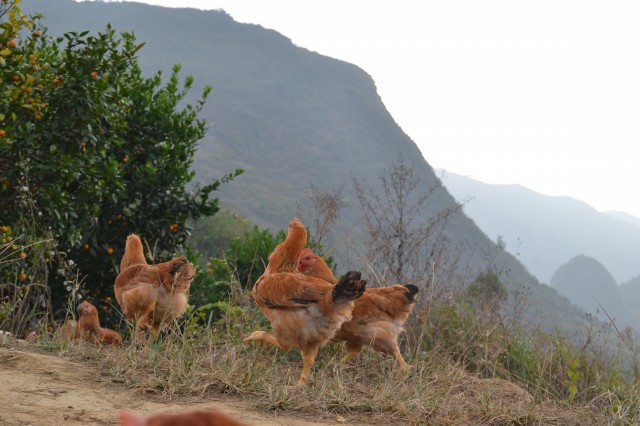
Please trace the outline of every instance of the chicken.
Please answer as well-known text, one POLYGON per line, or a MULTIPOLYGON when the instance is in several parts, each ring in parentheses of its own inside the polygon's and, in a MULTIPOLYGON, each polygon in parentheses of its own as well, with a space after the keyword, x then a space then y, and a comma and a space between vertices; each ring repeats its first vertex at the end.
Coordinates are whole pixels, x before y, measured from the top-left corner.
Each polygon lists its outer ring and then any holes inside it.
POLYGON ((87 301, 84 301, 79 305, 80 317, 78 321, 71 319, 67 320, 63 325, 56 330, 54 338, 59 341, 69 341, 79 339, 85 340, 103 345, 119 345, 122 341, 122 336, 117 331, 100 327, 97 308, 87 301))
POLYGON ((309 275, 323 280, 336 285, 338 281, 331 269, 321 257, 313 253, 311 249, 307 248, 304 248, 301 253, 299 259, 298 272, 309 272, 309 275))
POLYGON ((80 314, 80 318, 77 324, 77 332, 82 339, 104 345, 119 345, 122 341, 122 336, 116 331, 106 328, 100 326, 97 308, 87 301, 83 301, 79 306, 80 314))
POLYGON ((121 261, 120 266, 120 271, 122 271, 128 267, 137 264, 148 265, 144 255, 143 247, 141 239, 135 234, 130 234, 127 238, 125 248, 125 252, 121 261))
POLYGON ((257 280, 252 290, 252 295, 258 307, 272 325, 273 333, 257 330, 244 340, 245 343, 255 342, 278 346, 284 350, 298 348, 302 351, 303 365, 301 375, 295 387, 299 388, 306 384, 319 349, 333 337, 343 323, 350 320, 355 300, 362 296, 367 282, 361 279, 360 272, 349 271, 338 284, 334 286, 323 280, 306 276, 297 271, 298 259, 306 242, 307 234, 305 226, 295 218, 290 224, 286 240, 278 245, 270 257, 265 273, 257 280))
POLYGON ((124 256, 121 262, 122 269, 116 278, 114 286, 116 299, 126 318, 132 321, 136 321, 135 339, 140 339, 146 333, 150 333, 149 339, 153 340, 161 329, 185 312, 187 305, 189 287, 195 275, 195 270, 192 264, 183 256, 177 257, 167 262, 149 266, 145 261, 140 238, 133 233, 127 239, 124 256))
POLYGON ((300 254, 307 244, 307 232, 305 226, 295 217, 288 225, 288 232, 284 242, 278 244, 269 257, 267 266, 264 274, 271 274, 281 272, 298 272, 298 267, 300 254))
POLYGON ((119 418, 122 426, 245 426, 245 424, 219 411, 209 411, 201 410, 178 414, 160 414, 152 416, 146 419, 135 413, 124 411, 120 411, 119 418))
MULTIPOLYGON (((414 285, 403 285, 397 284, 388 287, 372 288, 367 288, 363 295, 356 300, 350 321, 344 323, 332 340, 345 342, 347 354, 343 359, 344 363, 357 356, 365 346, 370 346, 376 351, 394 356, 402 371, 406 371, 409 367, 402 356, 398 344, 398 336, 403 330, 404 325, 413 308, 418 288, 414 285)), ((299 268, 300 272, 308 272, 309 276, 319 278, 331 283, 338 281, 323 258, 313 253, 310 249, 306 248, 301 252, 299 268)))

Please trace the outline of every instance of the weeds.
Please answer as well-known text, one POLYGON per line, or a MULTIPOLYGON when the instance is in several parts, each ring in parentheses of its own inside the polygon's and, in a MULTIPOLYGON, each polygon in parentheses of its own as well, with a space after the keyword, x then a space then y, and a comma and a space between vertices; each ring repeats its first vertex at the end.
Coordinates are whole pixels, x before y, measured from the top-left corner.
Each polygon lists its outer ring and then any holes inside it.
MULTIPOLYGON (((227 277, 219 275, 211 282, 219 289, 226 289, 225 298, 189 307, 183 320, 175 322, 145 351, 131 343, 118 348, 98 348, 83 342, 57 342, 43 322, 39 330, 39 346, 45 350, 94 363, 101 381, 139 390, 149 398, 170 399, 187 396, 202 398, 222 394, 231 394, 252 401, 256 408, 267 411, 287 411, 318 417, 342 416, 371 423, 446 424, 472 423, 529 425, 538 424, 635 424, 639 419, 640 390, 635 372, 605 349, 596 324, 587 333, 588 338, 579 346, 569 338, 524 326, 515 318, 504 315, 498 306, 506 299, 502 287, 488 274, 481 275, 489 286, 472 285, 471 290, 430 298, 429 303, 416 306, 404 337, 403 352, 412 367, 407 374, 402 374, 392 358, 367 350, 347 365, 340 363, 345 351, 341 344, 331 343, 321 350, 307 387, 293 393, 286 388, 295 382, 303 363, 298 351, 284 352, 277 349, 242 345, 242 338, 256 329, 265 329, 268 325, 239 281, 234 266, 226 264, 227 277)), ((70 315, 82 286, 77 276, 69 293, 70 315)), ((133 325, 123 320, 120 330, 129 343, 133 325)), ((633 336, 628 331, 624 336, 628 347, 633 336)))

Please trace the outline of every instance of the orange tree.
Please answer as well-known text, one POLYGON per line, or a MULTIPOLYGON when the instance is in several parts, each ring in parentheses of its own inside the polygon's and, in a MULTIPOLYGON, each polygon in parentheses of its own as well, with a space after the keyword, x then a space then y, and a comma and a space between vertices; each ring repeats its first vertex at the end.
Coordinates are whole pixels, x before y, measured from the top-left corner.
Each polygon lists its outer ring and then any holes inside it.
POLYGON ((14 20, 16 31, 3 37, 1 43, 11 51, 5 57, 0 104, 3 108, 0 127, 4 131, 0 145, 0 224, 12 229, 13 236, 32 235, 54 239, 55 249, 43 255, 47 267, 46 282, 55 310, 63 310, 70 293, 78 289, 73 282, 82 281, 80 294, 107 311, 114 279, 127 235, 135 231, 155 247, 156 262, 185 251, 185 240, 189 232, 187 220, 212 215, 217 211, 217 199, 210 197, 220 184, 240 174, 238 170, 205 185, 192 184, 194 173, 191 168, 198 141, 206 133, 206 122, 197 117, 211 89, 207 88, 194 106, 183 101, 194 83, 190 76, 180 81, 179 66, 175 66, 165 84, 160 73, 150 77, 143 77, 137 63, 137 53, 142 46, 128 33, 117 34, 111 26, 96 35, 71 32, 56 40, 46 37, 46 31, 20 15, 14 3, 4 3, 3 25, 14 20), (78 278, 71 281, 69 271, 78 278))

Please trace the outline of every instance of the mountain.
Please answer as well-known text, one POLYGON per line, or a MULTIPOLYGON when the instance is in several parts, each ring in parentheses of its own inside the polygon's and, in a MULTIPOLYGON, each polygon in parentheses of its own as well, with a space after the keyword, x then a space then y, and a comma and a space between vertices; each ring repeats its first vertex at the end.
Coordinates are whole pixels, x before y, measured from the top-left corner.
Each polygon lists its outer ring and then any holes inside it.
POLYGON ((581 255, 571 259, 566 263, 560 266, 551 279, 551 285, 560 293, 584 310, 606 323, 610 317, 619 329, 629 326, 637 327, 639 323, 631 313, 615 280, 602 264, 593 258, 581 255))
MULTIPOLYGON (((296 46, 285 36, 257 25, 239 24, 223 11, 201 11, 193 9, 171 9, 134 3, 75 2, 71 0, 31 0, 21 5, 25 12, 42 12, 50 34, 58 35, 68 31, 103 30, 109 22, 117 31, 130 31, 146 44, 139 54, 141 69, 146 73, 168 69, 175 63, 182 64, 183 74, 195 76, 195 93, 208 84, 214 89, 202 115, 212 126, 200 144, 194 163, 197 179, 204 182, 241 167, 246 172, 233 182, 224 185, 217 194, 225 206, 258 224, 276 230, 285 228, 291 218, 299 214, 300 206, 309 208, 306 192, 312 185, 321 189, 342 191, 347 206, 329 239, 350 247, 352 242, 358 247, 360 211, 351 178, 372 185, 378 185, 380 174, 400 157, 412 163, 422 192, 437 187, 429 199, 428 209, 420 217, 425 221, 431 216, 456 206, 456 201, 444 188, 414 142, 398 126, 380 98, 371 76, 358 67, 296 46)), ((499 271, 501 280, 514 292, 527 293, 527 319, 544 323, 549 330, 560 323, 572 327, 584 321, 584 313, 570 304, 549 286, 542 285, 511 255, 496 245, 465 215, 458 211, 448 222, 443 234, 452 248, 437 269, 456 267, 455 274, 434 277, 433 284, 437 291, 463 285, 488 267, 499 271)), ((357 253, 350 255, 343 250, 337 261, 340 268, 364 267, 357 253)))
POLYGON ((619 287, 621 293, 631 313, 634 317, 637 323, 640 324, 640 275, 626 283, 621 284, 619 287))
POLYGON ((568 197, 547 196, 518 185, 498 185, 485 183, 449 172, 442 173, 443 184, 456 199, 462 202, 467 199, 463 209, 486 234, 495 239, 499 237, 506 246, 506 250, 513 254, 542 282, 548 282, 558 267, 575 256, 584 255, 598 259, 614 277, 617 282, 624 282, 640 274, 640 228, 629 223, 633 217, 622 220, 608 213, 601 213, 585 203, 568 197))
POLYGON ((629 223, 639 228, 640 228, 640 218, 637 217, 632 215, 625 212, 615 211, 607 211, 605 213, 618 219, 629 223))

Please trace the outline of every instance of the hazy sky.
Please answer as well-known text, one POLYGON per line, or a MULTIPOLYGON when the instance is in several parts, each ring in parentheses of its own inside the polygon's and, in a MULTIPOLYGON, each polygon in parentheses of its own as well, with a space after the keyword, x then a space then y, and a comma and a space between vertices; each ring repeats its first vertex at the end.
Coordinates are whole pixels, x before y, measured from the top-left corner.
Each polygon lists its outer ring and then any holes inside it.
POLYGON ((640 1, 545 0, 529 1, 506 0, 340 1, 310 2, 295 0, 140 0, 145 3, 167 6, 226 10, 237 22, 254 23, 280 32, 301 47, 358 65, 373 77, 382 100, 398 124, 417 143, 430 165, 490 183, 517 183, 548 195, 566 195, 585 201, 599 210, 621 210, 640 217, 640 1))

